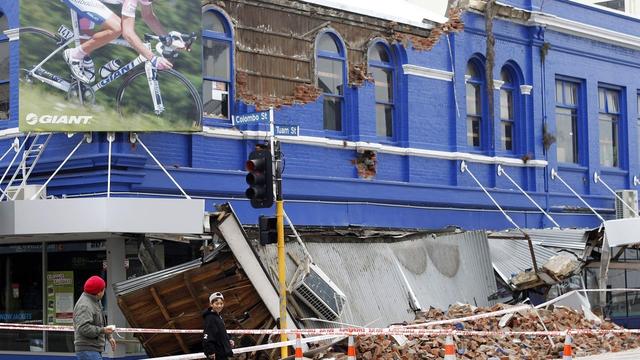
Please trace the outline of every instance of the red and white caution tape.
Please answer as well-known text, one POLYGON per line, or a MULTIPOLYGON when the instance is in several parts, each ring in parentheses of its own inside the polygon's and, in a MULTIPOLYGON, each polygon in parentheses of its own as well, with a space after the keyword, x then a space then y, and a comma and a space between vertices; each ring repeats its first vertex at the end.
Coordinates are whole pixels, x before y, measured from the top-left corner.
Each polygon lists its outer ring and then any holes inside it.
MULTIPOLYGON (((258 329, 227 330, 229 334, 277 335, 282 333, 291 334, 298 332, 307 335, 346 336, 352 335, 359 336, 397 335, 412 336, 444 336, 448 335, 467 336, 549 336, 564 336, 568 334, 578 335, 583 334, 640 334, 640 329, 570 329, 559 331, 518 331, 510 330, 488 331, 447 329, 423 329, 402 327, 386 328, 359 328, 352 327, 348 328, 299 329, 274 330, 258 329)), ((51 331, 73 331, 73 327, 54 325, 41 325, 6 323, 0 323, 0 330, 51 331)), ((159 329, 137 328, 116 328, 117 333, 143 333, 166 334, 202 334, 202 329, 159 329)))

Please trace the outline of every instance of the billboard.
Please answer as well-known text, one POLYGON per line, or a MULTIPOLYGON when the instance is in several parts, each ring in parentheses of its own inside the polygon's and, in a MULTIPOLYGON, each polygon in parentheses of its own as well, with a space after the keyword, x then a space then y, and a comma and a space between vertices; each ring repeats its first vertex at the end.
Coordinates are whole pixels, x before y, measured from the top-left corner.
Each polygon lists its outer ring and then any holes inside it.
POLYGON ((23 132, 136 131, 140 132, 175 131, 185 132, 201 130, 202 106, 201 93, 202 83, 201 0, 196 0, 69 0, 20 0, 20 38, 19 128, 23 132), (120 30, 129 41, 120 36, 120 30))

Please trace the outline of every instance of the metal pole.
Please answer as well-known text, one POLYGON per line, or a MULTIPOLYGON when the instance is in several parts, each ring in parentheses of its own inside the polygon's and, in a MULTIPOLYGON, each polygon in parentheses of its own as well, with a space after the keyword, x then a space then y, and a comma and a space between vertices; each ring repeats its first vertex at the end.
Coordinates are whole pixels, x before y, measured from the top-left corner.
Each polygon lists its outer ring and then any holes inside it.
POLYGON ((180 191, 187 199, 191 199, 191 198, 182 188, 176 181, 169 173, 165 168, 151 152, 141 140, 136 133, 134 136, 135 140, 141 144, 141 145, 149 155, 160 168, 180 191))
POLYGON ((530 238, 515 222, 501 207, 474 175, 467 166, 465 161, 462 161, 460 167, 460 172, 467 172, 477 184, 490 199, 494 204, 501 212, 510 223, 518 230, 523 234, 528 243, 534 271, 537 275, 538 272, 536 259, 532 243, 530 238))
POLYGON ((497 173, 499 177, 500 176, 504 175, 519 191, 523 193, 528 200, 529 200, 544 214, 556 227, 561 228, 561 226, 544 210, 518 185, 504 170, 501 165, 498 165, 497 173))
POLYGON ((111 186, 111 173, 112 151, 112 144, 116 135, 112 132, 107 133, 108 147, 108 179, 107 186, 107 198, 110 198, 111 186))
POLYGON ((605 220, 578 194, 563 180, 555 169, 551 169, 551 179, 554 180, 556 178, 562 182, 573 194, 575 196, 597 216, 600 221, 604 223, 605 220))
MULTIPOLYGON (((280 143, 274 139, 275 128, 274 111, 272 107, 269 110, 269 141, 270 149, 273 161, 272 166, 275 175, 274 182, 274 190, 276 197, 276 216, 277 238, 278 268, 279 291, 280 299, 279 314, 280 318, 279 323, 279 328, 284 331, 287 327, 287 306, 286 297, 287 293, 286 280, 285 246, 284 237, 284 212, 282 190, 281 161, 280 143)), ((281 348, 281 358, 288 357, 288 347, 284 344, 281 348)), ((281 342, 286 342, 288 338, 285 332, 280 333, 281 342)))
POLYGON ((639 216, 638 212, 629 205, 609 186, 604 181, 598 174, 597 172, 594 172, 594 179, 593 179, 595 183, 600 183, 608 189, 621 203, 637 217, 639 216))
POLYGON ((78 149, 85 141, 89 142, 90 136, 91 135, 85 135, 78 143, 65 159, 62 162, 58 167, 47 180, 30 199, 31 200, 32 200, 36 199, 41 192, 46 188, 49 183, 57 174, 66 163, 74 154, 78 149))

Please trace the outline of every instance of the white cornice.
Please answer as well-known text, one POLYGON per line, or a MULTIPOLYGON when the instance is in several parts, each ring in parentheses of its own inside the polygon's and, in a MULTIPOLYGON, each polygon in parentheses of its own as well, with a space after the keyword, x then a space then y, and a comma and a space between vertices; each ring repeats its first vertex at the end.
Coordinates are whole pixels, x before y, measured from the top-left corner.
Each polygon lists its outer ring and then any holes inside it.
POLYGON ((504 85, 504 81, 502 80, 495 80, 494 78, 493 83, 493 85, 495 90, 500 90, 503 85, 504 85))
MULTIPOLYGON (((409 156, 439 159, 456 161, 457 160, 463 160, 474 163, 495 164, 518 167, 545 167, 548 163, 544 160, 530 160, 525 163, 520 158, 496 157, 460 152, 449 152, 445 151, 400 147, 376 143, 348 141, 320 137, 306 136, 279 136, 278 139, 283 142, 287 143, 338 149, 350 149, 358 151, 367 150, 372 150, 383 153, 404 156, 409 156)), ((234 129, 209 127, 205 126, 201 135, 210 137, 234 139, 263 139, 269 136, 267 131, 242 131, 234 129)))
POLYGON ((640 37, 634 36, 619 32, 574 21, 547 14, 539 13, 532 13, 529 22, 530 25, 540 25, 559 32, 578 36, 633 49, 640 50, 640 37))
MULTIPOLYGON (((414 148, 408 148, 368 142, 344 141, 344 140, 310 136, 279 136, 278 139, 285 143, 340 149, 349 149, 358 151, 369 150, 373 150, 377 152, 396 155, 449 160, 453 161, 462 160, 473 163, 492 164, 517 167, 545 167, 548 163, 544 160, 530 160, 525 163, 520 158, 496 157, 460 152, 452 152, 414 148)), ((242 131, 231 128, 223 128, 204 126, 202 132, 193 134, 208 137, 241 140, 260 140, 268 137, 268 132, 264 131, 242 131)), ((4 139, 24 135, 16 128, 5 129, 0 131, 0 139, 4 139)))
POLYGON ((429 68, 411 64, 404 64, 402 67, 405 75, 413 75, 428 78, 446 81, 453 81, 453 72, 429 68))

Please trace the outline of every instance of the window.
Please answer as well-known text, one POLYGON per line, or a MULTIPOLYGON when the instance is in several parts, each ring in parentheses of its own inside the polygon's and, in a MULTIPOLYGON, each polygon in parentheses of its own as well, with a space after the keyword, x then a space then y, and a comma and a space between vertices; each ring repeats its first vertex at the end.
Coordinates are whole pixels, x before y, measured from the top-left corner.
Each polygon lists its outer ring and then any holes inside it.
POLYGON ((8 29, 7 17, 2 13, 0 13, 0 120, 5 120, 9 118, 9 45, 8 37, 4 34, 4 30, 8 29))
POLYGON ((556 80, 556 108, 555 113, 556 117, 557 139, 557 161, 565 163, 579 163, 578 144, 578 137, 579 95, 579 84, 573 82, 562 80, 556 80))
POLYGON ((320 35, 317 41, 317 54, 316 65, 317 85, 322 91, 324 96, 323 113, 323 126, 324 130, 342 131, 342 117, 344 105, 345 69, 345 58, 344 53, 335 36, 325 32, 320 35))
POLYGON ((203 112, 205 117, 224 119, 230 119, 231 88, 232 82, 231 58, 232 52, 232 36, 231 31, 226 20, 219 12, 210 9, 204 11, 202 20, 203 26, 203 62, 204 70, 203 93, 203 112))
POLYGON ((618 135, 619 131, 620 107, 620 92, 616 90, 605 88, 599 88, 598 92, 599 98, 599 132, 600 154, 600 163, 602 166, 615 167, 619 167, 619 153, 618 149, 619 139, 618 135))
POLYGON ((466 99, 467 121, 467 144, 474 147, 480 147, 483 139, 481 137, 483 122, 483 106, 482 106, 484 99, 484 78, 477 63, 474 61, 470 61, 467 66, 466 75, 466 99))
POLYGON ((506 67, 501 70, 501 80, 504 82, 500 90, 500 110, 501 132, 500 140, 502 149, 508 151, 514 151, 515 123, 515 118, 516 114, 514 94, 515 94, 516 85, 513 74, 506 67))
POLYGON ((394 76, 392 59, 390 53, 387 48, 383 43, 378 42, 371 46, 368 53, 369 66, 369 70, 373 76, 375 87, 375 94, 376 132, 377 136, 386 137, 393 137, 394 99, 394 76))

